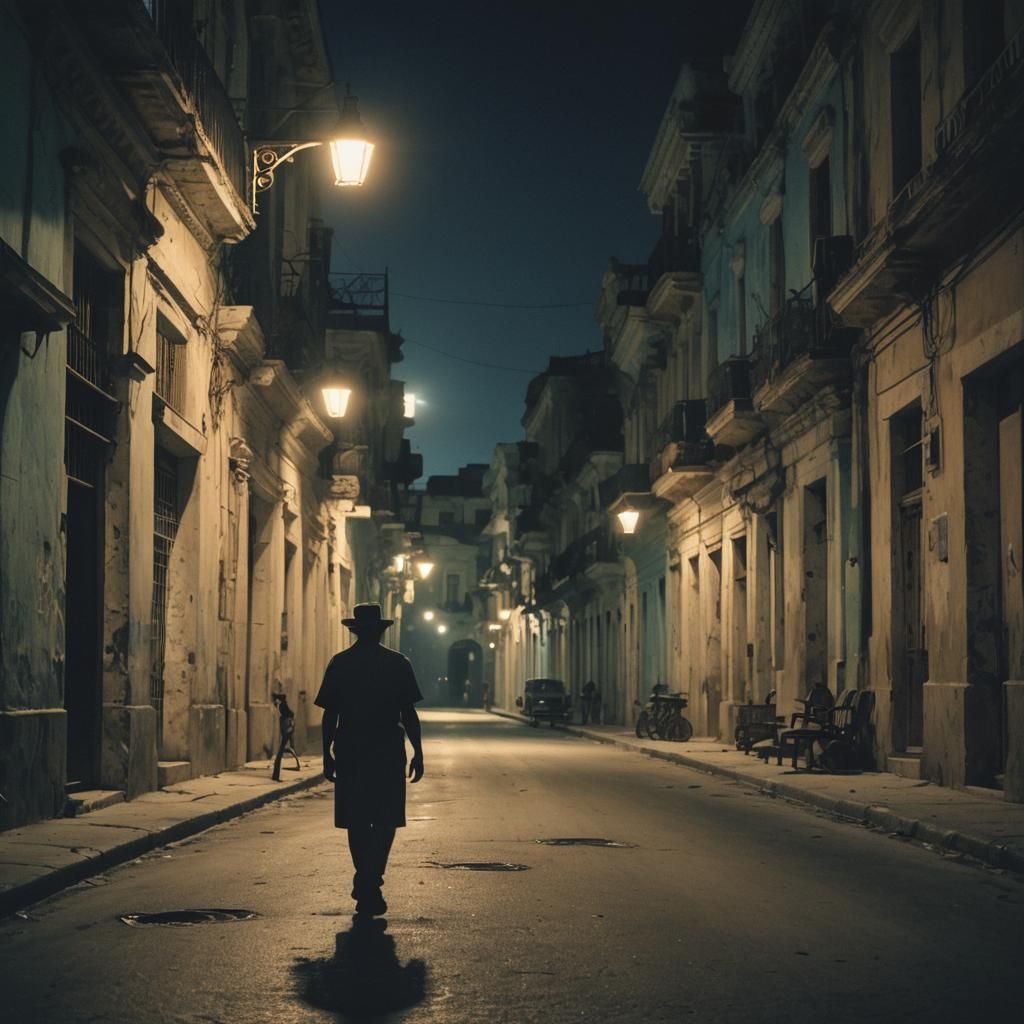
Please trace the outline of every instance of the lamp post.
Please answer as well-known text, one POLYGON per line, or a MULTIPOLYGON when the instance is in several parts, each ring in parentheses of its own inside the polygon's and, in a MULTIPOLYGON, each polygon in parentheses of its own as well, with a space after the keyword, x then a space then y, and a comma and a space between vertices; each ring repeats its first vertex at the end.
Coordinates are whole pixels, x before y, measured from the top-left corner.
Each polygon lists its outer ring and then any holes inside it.
POLYGON ((250 202, 253 213, 258 213, 258 195, 273 187, 276 172, 283 163, 292 162, 296 154, 304 150, 321 146, 328 146, 336 187, 359 187, 365 181, 375 145, 368 141, 358 109, 358 98, 351 93, 350 85, 346 85, 346 91, 338 123, 328 138, 316 140, 269 141, 257 143, 253 146, 250 202))
POLYGON ((426 580, 432 572, 434 568, 434 563, 428 560, 421 560, 416 563, 416 567, 421 579, 426 580))

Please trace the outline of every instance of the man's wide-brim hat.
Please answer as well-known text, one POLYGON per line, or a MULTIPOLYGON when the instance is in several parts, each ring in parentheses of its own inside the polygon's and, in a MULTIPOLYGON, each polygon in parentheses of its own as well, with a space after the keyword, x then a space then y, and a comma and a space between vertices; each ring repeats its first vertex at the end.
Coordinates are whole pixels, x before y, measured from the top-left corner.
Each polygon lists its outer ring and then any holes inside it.
POLYGON ((380 604, 372 603, 356 605, 353 610, 353 617, 343 619, 341 623, 356 632, 364 629, 369 630, 381 630, 393 624, 394 620, 382 617, 380 604))

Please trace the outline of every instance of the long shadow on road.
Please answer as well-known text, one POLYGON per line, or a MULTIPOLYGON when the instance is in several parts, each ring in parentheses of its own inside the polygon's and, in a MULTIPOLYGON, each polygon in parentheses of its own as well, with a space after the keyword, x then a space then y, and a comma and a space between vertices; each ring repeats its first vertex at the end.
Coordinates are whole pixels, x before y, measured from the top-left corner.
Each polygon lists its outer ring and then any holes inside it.
POLYGON ((342 1019, 368 1021, 415 1006, 426 997, 428 967, 422 959, 412 959, 403 965, 398 959, 394 938, 386 933, 387 921, 382 919, 364 919, 356 917, 350 930, 337 933, 335 951, 333 957, 316 959, 299 958, 292 968, 299 997, 309 1005, 337 1014, 342 1019))

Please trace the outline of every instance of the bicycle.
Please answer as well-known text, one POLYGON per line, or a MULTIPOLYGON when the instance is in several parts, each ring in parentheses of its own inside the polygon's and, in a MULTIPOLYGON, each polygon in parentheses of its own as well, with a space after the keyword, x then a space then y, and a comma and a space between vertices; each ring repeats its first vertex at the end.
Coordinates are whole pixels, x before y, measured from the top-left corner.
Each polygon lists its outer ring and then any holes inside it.
POLYGON ((662 739, 677 742, 686 742, 693 736, 692 723, 681 713, 688 705, 688 699, 684 692, 670 695, 660 691, 660 687, 655 687, 645 705, 640 705, 639 700, 633 703, 642 708, 636 722, 635 731, 638 738, 662 739))

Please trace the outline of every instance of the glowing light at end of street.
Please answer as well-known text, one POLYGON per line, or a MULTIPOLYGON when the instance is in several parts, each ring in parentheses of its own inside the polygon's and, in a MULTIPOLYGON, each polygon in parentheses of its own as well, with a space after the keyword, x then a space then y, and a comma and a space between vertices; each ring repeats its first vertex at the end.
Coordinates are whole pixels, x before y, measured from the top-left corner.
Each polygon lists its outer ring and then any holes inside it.
POLYGON ((434 620, 435 614, 432 610, 428 610, 423 613, 423 620, 429 622, 434 620))
POLYGON ((499 610, 498 615, 499 619, 503 622, 507 622, 511 617, 512 613, 511 609, 506 608, 499 610))
POLYGON ((448 627, 444 624, 439 624, 437 627, 438 634, 442 635, 448 632, 448 627))

